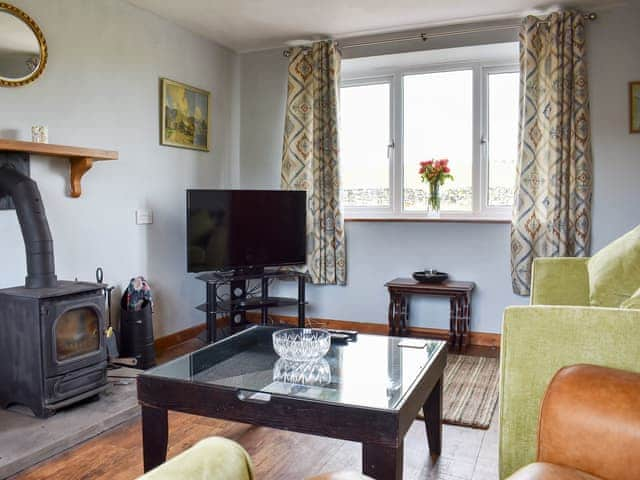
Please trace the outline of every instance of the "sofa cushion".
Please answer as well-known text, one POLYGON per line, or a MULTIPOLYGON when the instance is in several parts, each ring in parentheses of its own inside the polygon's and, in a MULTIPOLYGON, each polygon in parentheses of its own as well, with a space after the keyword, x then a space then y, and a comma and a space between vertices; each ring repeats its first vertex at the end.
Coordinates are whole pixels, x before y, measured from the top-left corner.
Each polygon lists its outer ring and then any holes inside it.
POLYGON ((626 300, 621 304, 621 308, 634 309, 640 309, 640 287, 631 297, 626 300))
POLYGON ((611 307, 618 307, 636 292, 640 286, 640 225, 602 249, 591 258, 588 263, 590 294, 590 302, 592 306, 611 307))
POLYGON ((190 448, 181 453, 139 478, 137 480, 251 480, 255 478, 251 459, 243 447, 231 440, 219 437, 210 437, 200 441, 190 448))

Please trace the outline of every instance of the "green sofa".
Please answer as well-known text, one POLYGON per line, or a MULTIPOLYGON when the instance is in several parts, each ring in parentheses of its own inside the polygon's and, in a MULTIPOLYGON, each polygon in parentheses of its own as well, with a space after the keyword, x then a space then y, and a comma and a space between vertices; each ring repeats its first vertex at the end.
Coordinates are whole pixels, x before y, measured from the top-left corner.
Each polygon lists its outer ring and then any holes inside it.
POLYGON ((219 437, 210 437, 200 441, 192 447, 177 455, 141 477, 137 480, 251 480, 255 478, 251 460, 247 452, 237 443, 231 440, 219 437))
POLYGON ((542 397, 552 376, 562 367, 580 363, 592 364, 640 372, 640 310, 615 308, 591 307, 589 303, 589 277, 587 267, 588 258, 540 258, 533 263, 531 306, 511 307, 505 309, 501 343, 500 417, 500 437, 499 450, 500 478, 505 479, 519 468, 536 460, 537 421, 542 397))

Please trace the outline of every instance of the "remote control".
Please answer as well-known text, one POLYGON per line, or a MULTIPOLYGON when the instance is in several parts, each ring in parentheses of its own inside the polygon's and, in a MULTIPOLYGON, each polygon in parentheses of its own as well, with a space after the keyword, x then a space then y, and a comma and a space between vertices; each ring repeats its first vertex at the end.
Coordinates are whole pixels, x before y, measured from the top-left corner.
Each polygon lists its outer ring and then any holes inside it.
POLYGON ((358 332, 353 330, 330 329, 329 329, 328 328, 328 332, 333 336, 334 335, 345 335, 349 338, 354 339, 356 338, 358 332))
POLYGON ((331 333, 331 340, 335 342, 342 343, 347 343, 352 337, 349 336, 345 334, 337 333, 331 333))

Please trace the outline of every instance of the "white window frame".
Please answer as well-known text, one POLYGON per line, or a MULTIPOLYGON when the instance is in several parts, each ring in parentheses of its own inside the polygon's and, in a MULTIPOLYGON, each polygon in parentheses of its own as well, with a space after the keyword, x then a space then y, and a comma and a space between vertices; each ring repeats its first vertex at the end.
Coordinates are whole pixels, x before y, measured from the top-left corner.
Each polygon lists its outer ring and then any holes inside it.
MULTIPOLYGON (((489 146, 491 139, 491 134, 489 127, 489 77, 491 74, 512 73, 519 73, 519 65, 502 65, 500 66, 484 66, 482 69, 482 82, 483 90, 481 111, 483 115, 481 142, 481 173, 480 184, 482 196, 482 210, 487 216, 511 218, 512 210, 513 206, 493 206, 489 205, 489 146)), ((516 180, 514 177, 514 186, 516 180)))
POLYGON ((488 205, 489 193, 489 165, 488 160, 489 122, 489 98, 488 79, 490 74, 519 72, 519 65, 502 61, 485 61, 481 62, 465 61, 413 66, 415 67, 391 69, 383 74, 366 75, 345 79, 341 83, 341 87, 349 87, 385 83, 390 83, 390 139, 389 144, 394 146, 388 149, 388 157, 390 165, 390 196, 391 204, 390 208, 345 206, 345 219, 375 219, 438 220, 427 217, 427 212, 409 212, 403 210, 403 199, 404 159, 403 152, 404 140, 403 136, 404 106, 404 76, 466 70, 471 70, 473 78, 473 117, 472 140, 473 144, 472 161, 472 210, 467 212, 441 210, 440 220, 510 220, 512 207, 493 207, 488 205))
POLYGON ((392 216, 394 212, 393 210, 394 200, 394 178, 395 150, 392 146, 394 143, 393 138, 395 130, 395 113, 396 107, 394 99, 394 75, 381 75, 379 76, 370 76, 365 78, 352 80, 345 80, 341 82, 341 88, 348 87, 354 87, 387 84, 389 85, 389 110, 390 114, 389 123, 390 128, 388 141, 387 156, 389 172, 390 206, 386 207, 378 206, 374 207, 368 206, 352 206, 344 211, 348 212, 347 217, 354 218, 379 217, 392 216))

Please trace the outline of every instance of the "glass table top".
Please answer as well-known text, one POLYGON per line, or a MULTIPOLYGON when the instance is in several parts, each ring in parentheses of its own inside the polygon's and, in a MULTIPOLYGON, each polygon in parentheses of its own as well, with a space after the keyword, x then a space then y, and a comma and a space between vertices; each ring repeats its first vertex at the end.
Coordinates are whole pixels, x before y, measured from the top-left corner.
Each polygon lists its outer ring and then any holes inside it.
POLYGON ((405 395, 446 346, 446 342, 440 341, 358 334, 355 341, 343 343, 333 343, 326 356, 314 362, 289 362, 282 359, 275 353, 272 344, 272 334, 280 328, 274 327, 256 326, 211 345, 147 371, 143 375, 211 385, 260 394, 270 394, 338 404, 380 409, 399 410, 405 395))

